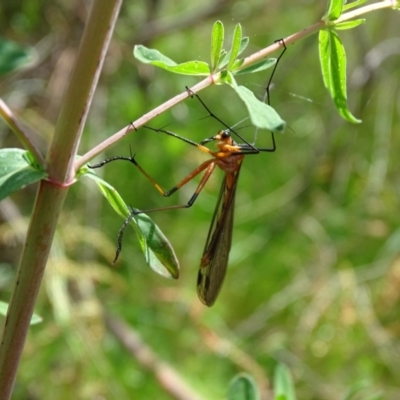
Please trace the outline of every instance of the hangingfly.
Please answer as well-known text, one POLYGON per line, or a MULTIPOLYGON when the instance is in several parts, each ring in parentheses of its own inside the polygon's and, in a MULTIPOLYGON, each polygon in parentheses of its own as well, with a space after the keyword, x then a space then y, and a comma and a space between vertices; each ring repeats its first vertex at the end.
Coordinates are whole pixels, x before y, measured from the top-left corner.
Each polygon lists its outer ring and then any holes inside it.
MULTIPOLYGON (((272 148, 258 148, 247 141, 212 113, 198 95, 187 88, 190 97, 196 96, 210 116, 222 123, 227 129, 219 131, 217 135, 208 138, 199 143, 178 135, 171 131, 144 126, 148 129, 166 134, 196 147, 203 152, 208 154, 212 157, 205 161, 170 190, 164 191, 158 183, 139 165, 132 154, 128 157, 120 156, 109 158, 98 164, 90 166, 90 168, 99 168, 112 161, 119 160, 126 160, 135 165, 141 172, 156 188, 163 196, 168 197, 198 175, 204 173, 194 193, 186 204, 146 210, 133 209, 130 214, 125 220, 119 232, 117 244, 117 249, 114 262, 117 260, 121 251, 123 234, 130 221, 138 214, 171 209, 190 208, 217 166, 224 171, 225 175, 221 187, 217 203, 209 230, 199 269, 197 283, 197 290, 200 300, 208 306, 213 305, 221 289, 226 272, 232 240, 235 196, 240 170, 245 156, 262 152, 274 152, 276 148, 274 135, 271 131, 272 148), (216 141, 216 148, 215 152, 204 145, 208 143, 216 141), (233 132, 243 143, 237 144, 232 137, 233 132)), ((266 96, 269 104, 269 86, 277 65, 276 63, 268 84, 266 96)), ((286 50, 286 46, 277 60, 277 62, 286 50)))
POLYGON ((232 239, 235 194, 240 170, 245 155, 256 154, 263 152, 275 152, 275 140, 272 133, 272 148, 256 148, 251 143, 237 144, 232 138, 230 129, 222 130, 216 135, 197 143, 166 130, 145 127, 157 132, 161 132, 179 139, 198 148, 213 157, 204 162, 170 190, 165 192, 158 183, 140 166, 132 155, 128 157, 120 156, 110 158, 98 164, 89 167, 98 168, 109 162, 117 160, 126 160, 135 165, 153 184, 162 195, 168 197, 203 171, 203 175, 194 193, 187 204, 147 210, 132 210, 122 226, 118 236, 117 252, 114 261, 116 261, 121 251, 123 234, 131 219, 141 213, 148 213, 161 210, 185 208, 192 206, 201 191, 217 166, 225 172, 225 174, 207 238, 205 248, 201 259, 197 283, 197 290, 200 300, 210 307, 215 301, 221 288, 227 268, 232 239), (211 150, 204 145, 216 140, 217 151, 211 150))

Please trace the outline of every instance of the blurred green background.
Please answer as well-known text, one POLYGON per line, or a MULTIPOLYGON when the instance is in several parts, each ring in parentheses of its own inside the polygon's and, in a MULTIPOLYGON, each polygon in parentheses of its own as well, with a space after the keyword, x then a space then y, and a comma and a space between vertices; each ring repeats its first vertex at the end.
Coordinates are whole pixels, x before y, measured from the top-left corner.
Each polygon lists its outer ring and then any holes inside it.
MULTIPOLYGON (((299 399, 342 399, 353 390, 359 389, 354 399, 400 399, 400 212, 400 178, 398 173, 399 125, 399 14, 386 10, 367 14, 367 24, 339 34, 347 50, 349 110, 364 122, 354 126, 342 120, 323 86, 318 59, 317 34, 289 47, 279 66, 271 90, 272 104, 289 125, 285 133, 277 136, 277 152, 247 157, 242 168, 236 201, 235 226, 229 268, 221 294, 213 308, 203 307, 196 295, 197 271, 223 174, 217 170, 191 209, 161 212, 151 215, 174 246, 182 267, 179 281, 166 280, 147 268, 133 229, 126 230, 121 257, 116 266, 111 266, 117 234, 122 221, 100 195, 92 181, 84 178, 70 189, 36 311, 45 321, 31 328, 12 399, 223 399, 232 376, 243 370, 253 375, 263 391, 263 399, 270 399, 272 373, 279 362, 290 367, 299 399), (120 338, 126 333, 138 335, 132 355, 120 338), (183 381, 192 391, 178 397, 184 390, 183 381), (127 324, 121 327, 115 317, 127 324)), ((211 27, 217 18, 224 22, 228 41, 236 23, 241 23, 250 41, 247 55, 318 21, 324 12, 325 1, 169 1, 153 0, 124 2, 91 110, 81 147, 81 154, 148 111, 197 82, 196 78, 174 75, 137 62, 131 54, 135 43, 158 49, 177 62, 198 59, 209 63, 211 27)), ((48 147, 88 11, 89 2, 21 0, 0 3, 0 35, 35 49, 37 56, 31 66, 0 81, 1 98, 34 130, 44 153, 48 147)), ((142 129, 119 142, 97 160, 116 155, 128 155, 130 145, 139 163, 167 190, 207 158, 200 151, 166 136, 142 129)), ((0 300, 8 301, 37 187, 29 187, 0 203, 0 300)), ((194 181, 167 200, 130 164, 117 161, 97 171, 118 189, 127 203, 142 209, 185 203, 197 186, 194 181)), ((196 142, 211 136, 221 128, 195 99, 189 99, 151 122, 151 126, 167 128, 196 142)), ((229 126, 246 117, 244 106, 229 87, 212 87, 200 93, 203 100, 229 126)), ((241 83, 262 97, 269 78, 269 70, 242 78, 241 83)), ((0 147, 19 147, 19 143, 5 124, 0 124, 0 147)), ((259 131, 258 146, 270 146, 270 133, 259 131)), ((248 126, 239 131, 251 141, 254 129, 248 126)))

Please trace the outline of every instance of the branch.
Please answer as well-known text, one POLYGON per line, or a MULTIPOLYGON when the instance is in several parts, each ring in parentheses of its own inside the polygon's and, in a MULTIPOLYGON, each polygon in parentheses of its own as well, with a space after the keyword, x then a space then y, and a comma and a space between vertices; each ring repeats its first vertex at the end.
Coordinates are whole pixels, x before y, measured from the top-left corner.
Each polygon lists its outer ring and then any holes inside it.
MULTIPOLYGON (((108 138, 83 155, 80 159, 75 162, 75 169, 77 170, 97 155, 101 153, 128 134, 142 126, 155 117, 189 97, 189 93, 185 91, 152 110, 108 138)), ((257 62, 267 57, 284 46, 282 41, 288 46, 326 27, 326 22, 322 20, 314 24, 271 45, 245 58, 241 68, 244 68, 257 62)), ((344 14, 338 20, 334 21, 334 24, 352 19, 361 15, 375 10, 387 8, 396 8, 398 0, 384 0, 373 4, 362 7, 344 14)), ((189 89, 195 93, 213 84, 216 76, 211 75, 191 88, 189 89)))
POLYGON ((92 5, 76 62, 57 125, 55 134, 47 160, 50 176, 49 181, 41 181, 38 192, 13 292, 6 319, 0 351, 0 400, 9 400, 11 395, 34 307, 43 277, 57 223, 67 192, 64 182, 69 180, 73 171, 73 163, 85 120, 105 56, 107 47, 113 31, 122 0, 95 0, 92 5))
POLYGON ((44 158, 36 146, 31 139, 29 134, 18 120, 10 109, 0 97, 0 114, 8 125, 13 131, 16 135, 19 140, 26 150, 27 150, 31 153, 37 163, 41 165, 45 164, 44 158))
POLYGON ((138 333, 119 319, 108 314, 105 318, 107 326, 110 330, 120 342, 142 366, 152 372, 159 383, 163 388, 177 400, 203 400, 192 388, 191 389, 174 368, 169 365, 158 357, 154 352, 140 337, 138 333))

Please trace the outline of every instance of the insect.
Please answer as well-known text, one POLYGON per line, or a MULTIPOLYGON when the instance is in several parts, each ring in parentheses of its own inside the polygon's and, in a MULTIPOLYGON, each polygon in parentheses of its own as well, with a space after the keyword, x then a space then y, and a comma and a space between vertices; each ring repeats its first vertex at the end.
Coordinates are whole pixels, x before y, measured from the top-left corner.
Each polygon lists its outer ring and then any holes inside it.
MULTIPOLYGON (((166 191, 140 166, 132 154, 128 157, 120 156, 109 158, 98 164, 92 165, 91 168, 99 168, 112 161, 119 160, 126 160, 135 165, 140 171, 156 188, 163 196, 168 197, 198 175, 203 174, 201 179, 194 193, 186 204, 146 210, 132 210, 130 214, 125 220, 119 232, 115 262, 118 258, 122 248, 122 240, 124 232, 132 218, 139 214, 171 209, 189 208, 193 205, 201 191, 214 171, 218 166, 225 174, 221 186, 217 202, 207 237, 199 269, 197 283, 197 291, 199 299, 207 306, 213 305, 219 293, 223 283, 227 268, 232 239, 235 197, 241 166, 246 155, 254 155, 263 152, 274 152, 276 148, 274 135, 271 131, 272 144, 271 148, 259 148, 243 139, 239 134, 214 115, 198 95, 187 88, 191 97, 195 96, 211 116, 224 125, 226 129, 220 130, 217 134, 198 143, 165 129, 156 129, 145 125, 147 129, 166 134, 196 147, 201 151, 212 157, 205 161, 171 189, 166 191), (204 145, 216 141, 216 149, 212 150, 204 145), (245 143, 236 143, 232 137, 232 132, 236 136, 245 143)), ((268 84, 266 95, 269 104, 269 87, 278 62, 286 49, 285 45, 283 50, 276 63, 268 84)))

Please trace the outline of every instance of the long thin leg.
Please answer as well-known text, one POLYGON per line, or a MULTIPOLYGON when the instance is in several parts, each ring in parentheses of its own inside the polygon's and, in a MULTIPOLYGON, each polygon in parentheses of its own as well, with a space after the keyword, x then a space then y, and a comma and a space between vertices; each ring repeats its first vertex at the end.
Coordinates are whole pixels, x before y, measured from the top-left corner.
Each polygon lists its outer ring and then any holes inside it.
POLYGON ((274 42, 282 42, 284 48, 281 53, 278 57, 275 64, 272 72, 267 85, 266 90, 266 97, 264 97, 264 102, 266 98, 267 100, 268 105, 270 105, 270 88, 272 81, 273 78, 278 66, 280 60, 286 51, 287 49, 284 39, 279 39, 274 42))
MULTIPOLYGON (((269 79, 268 83, 266 87, 266 92, 264 96, 263 101, 267 100, 267 104, 270 105, 270 88, 271 84, 279 63, 284 53, 286 52, 287 48, 285 44, 284 39, 280 39, 275 41, 276 42, 282 42, 284 48, 280 55, 278 57, 275 64, 272 72, 269 79)), ((275 137, 274 132, 271 131, 271 136, 273 145, 272 148, 268 149, 259 149, 259 151, 269 152, 273 152, 276 150, 275 137)), ((254 144, 257 138, 258 128, 257 128, 255 132, 254 139, 254 144)))
POLYGON ((197 168, 172 189, 163 195, 168 196, 177 190, 201 172, 205 170, 205 172, 201 180, 194 193, 189 200, 187 204, 179 205, 175 205, 166 207, 143 210, 132 209, 130 214, 125 220, 118 233, 117 246, 116 254, 112 264, 114 264, 117 260, 122 249, 122 243, 123 235, 130 221, 137 215, 143 213, 149 214, 147 213, 158 211, 175 209, 188 208, 192 206, 197 198, 199 194, 204 187, 214 170, 216 166, 216 162, 212 159, 206 161, 197 168))
POLYGON ((173 132, 168 130, 152 128, 152 127, 145 125, 143 125, 143 127, 156 132, 161 132, 178 139, 187 143, 193 146, 197 147, 201 146, 200 144, 195 142, 191 140, 176 134, 176 133, 173 132))
MULTIPOLYGON (((156 180, 151 177, 138 163, 133 155, 131 153, 130 157, 122 156, 118 156, 112 157, 101 162, 101 163, 89 166, 92 169, 101 167, 110 162, 118 160, 123 160, 128 161, 135 165, 139 170, 153 185, 158 191, 161 194, 165 197, 169 197, 175 192, 191 180, 207 168, 211 164, 214 162, 214 159, 207 160, 194 170, 171 189, 166 191, 158 184, 156 180)), ((211 150, 205 148, 209 151, 211 150)))

